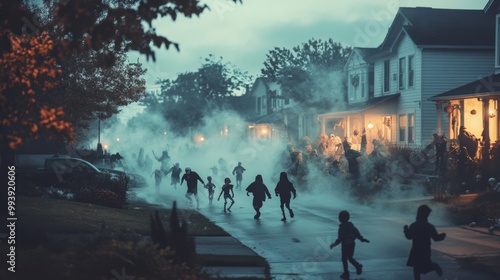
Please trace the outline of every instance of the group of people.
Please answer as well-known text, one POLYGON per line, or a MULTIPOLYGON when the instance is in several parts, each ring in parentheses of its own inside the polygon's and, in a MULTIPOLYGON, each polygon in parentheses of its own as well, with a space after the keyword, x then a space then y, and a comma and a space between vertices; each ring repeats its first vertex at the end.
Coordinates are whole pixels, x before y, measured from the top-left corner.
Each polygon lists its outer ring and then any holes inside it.
MULTIPOLYGON (((286 221, 285 207, 287 209, 290 217, 294 218, 294 213, 290 206, 290 202, 292 198, 295 199, 297 194, 292 182, 289 181, 286 172, 281 172, 279 181, 274 191, 276 195, 280 197, 280 206, 283 217, 281 221, 286 221)), ((268 188, 263 181, 262 175, 258 174, 253 182, 246 188, 247 196, 251 194, 253 195, 252 205, 255 211, 254 219, 259 219, 261 215, 260 209, 263 207, 264 200, 272 198, 268 188)), ((234 204, 234 186, 231 182, 230 178, 226 177, 224 180, 224 184, 221 188, 221 191, 218 197, 218 202, 223 195, 224 203, 223 213, 231 212, 231 208, 234 204), (230 202, 229 206, 227 208, 228 202, 230 202)), ((203 183, 205 188, 208 189, 209 204, 212 205, 215 186, 212 182, 212 176, 207 177, 209 183, 205 184, 202 179, 198 177, 201 183, 203 183)), ((188 193, 190 192, 189 181, 188 182, 188 193)), ((197 198, 198 207, 199 207, 199 202, 197 198)), ((241 177, 236 177, 239 178, 241 181, 241 177)))
MULTIPOLYGON (((431 256, 431 239, 435 241, 441 241, 445 239, 446 233, 438 233, 434 225, 428 222, 428 218, 431 212, 431 208, 424 204, 417 209, 416 221, 409 226, 405 225, 403 229, 403 233, 408 240, 412 240, 412 245, 407 263, 407 266, 412 267, 415 280, 420 280, 422 275, 434 271, 440 276, 444 274, 439 264, 432 261, 431 256)), ((369 240, 363 237, 353 223, 349 221, 350 215, 348 211, 342 210, 338 216, 339 222, 338 237, 335 242, 330 245, 330 249, 332 249, 341 243, 341 256, 343 272, 340 276, 341 279, 350 279, 350 275, 348 263, 351 263, 355 268, 357 276, 362 274, 363 265, 354 259, 355 243, 356 239, 369 244, 369 240)))
MULTIPOLYGON (((185 180, 187 187, 186 197, 192 205, 195 198, 197 208, 200 208, 198 193, 198 181, 208 190, 209 205, 212 205, 216 186, 213 182, 212 176, 207 176, 207 183, 194 171, 190 167, 186 167, 184 174, 180 177, 182 170, 177 162, 171 169, 168 165, 170 158, 167 151, 163 151, 161 156, 157 157, 153 150, 153 154, 157 161, 161 162, 161 167, 152 173, 155 177, 155 185, 158 192, 163 177, 171 173, 171 184, 176 188, 177 184, 182 185, 185 180)), ((231 212, 231 208, 234 204, 234 188, 240 189, 242 184, 243 174, 246 170, 240 161, 232 172, 236 180, 236 187, 232 184, 230 178, 226 177, 217 200, 223 197, 224 201, 223 213, 231 212)), ((286 172, 280 173, 280 179, 275 189, 275 194, 280 197, 280 206, 283 217, 281 221, 286 221, 285 207, 287 209, 290 217, 294 218, 294 213, 290 206, 291 197, 296 198, 296 190, 293 185, 289 180, 286 172)), ((271 199, 271 195, 267 187, 263 181, 262 175, 258 174, 253 182, 246 188, 247 196, 253 193, 253 200, 252 205, 256 213, 253 219, 259 219, 261 215, 260 211, 266 198, 271 199)))

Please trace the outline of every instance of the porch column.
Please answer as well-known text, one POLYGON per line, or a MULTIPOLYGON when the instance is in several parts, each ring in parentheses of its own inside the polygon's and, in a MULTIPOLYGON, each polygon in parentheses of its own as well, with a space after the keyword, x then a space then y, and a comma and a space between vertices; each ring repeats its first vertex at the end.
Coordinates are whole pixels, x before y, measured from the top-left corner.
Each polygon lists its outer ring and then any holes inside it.
POLYGON ((483 112, 483 125, 482 140, 484 144, 481 151, 482 154, 483 166, 484 171, 486 171, 488 166, 489 158, 490 143, 489 128, 489 98, 482 98, 483 112))
POLYGON ((497 120, 497 133, 497 138, 496 136, 497 141, 500 141, 500 121, 499 122, 498 120, 500 120, 500 115, 499 116, 500 110, 500 105, 499 107, 500 100, 499 98, 495 98, 497 99, 494 99, 494 106, 496 106, 496 112, 495 112, 497 120))
POLYGON ((459 101, 460 111, 460 126, 465 126, 465 112, 464 103, 464 99, 462 99, 459 101))
POLYGON ((442 102, 438 101, 437 103, 436 101, 437 118, 437 131, 438 135, 442 135, 442 118, 441 120, 442 114, 442 102))
POLYGON ((325 117, 322 117, 321 120, 321 130, 322 134, 325 134, 326 133, 326 129, 325 128, 326 122, 325 117))

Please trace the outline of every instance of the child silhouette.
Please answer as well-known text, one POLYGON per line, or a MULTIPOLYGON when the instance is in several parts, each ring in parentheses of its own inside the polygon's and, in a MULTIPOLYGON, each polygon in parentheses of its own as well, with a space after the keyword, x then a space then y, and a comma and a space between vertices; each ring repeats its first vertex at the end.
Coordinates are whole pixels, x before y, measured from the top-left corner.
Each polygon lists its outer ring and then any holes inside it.
POLYGON ((412 246, 409 257, 407 262, 407 266, 413 267, 414 279, 419 280, 421 279, 420 275, 425 274, 431 271, 436 271, 439 276, 443 276, 443 272, 441 268, 438 264, 431 261, 431 238, 435 241, 440 241, 445 239, 446 235, 445 233, 438 234, 436 228, 428 222, 428 217, 432 210, 426 205, 422 205, 418 207, 416 221, 409 226, 405 224, 404 229, 405 238, 412 240, 412 246))
POLYGON ((355 246, 355 240, 358 239, 362 242, 370 243, 368 242, 370 241, 362 237, 358 229, 350 222, 349 223, 350 216, 349 212, 344 210, 339 213, 339 219, 340 223, 338 233, 338 237, 336 241, 330 245, 330 249, 340 244, 341 244, 342 259, 343 269, 343 274, 339 277, 342 279, 350 279, 350 276, 348 268, 348 260, 356 269, 356 274, 359 275, 362 273, 362 265, 353 258, 355 246))

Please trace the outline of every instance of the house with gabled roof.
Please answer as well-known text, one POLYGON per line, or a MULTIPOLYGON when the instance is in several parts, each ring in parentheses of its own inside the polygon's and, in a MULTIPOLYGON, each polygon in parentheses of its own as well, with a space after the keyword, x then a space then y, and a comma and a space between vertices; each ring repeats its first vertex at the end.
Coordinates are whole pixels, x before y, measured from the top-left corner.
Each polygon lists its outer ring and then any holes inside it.
POLYGON ((436 103, 428 99, 433 96, 489 74, 492 68, 491 62, 495 57, 494 40, 495 15, 487 15, 481 10, 437 9, 422 7, 410 8, 402 7, 398 11, 382 43, 376 48, 354 48, 345 67, 348 81, 348 103, 345 111, 318 115, 322 124, 322 132, 328 134, 333 131, 335 125, 342 118, 344 126, 344 136, 349 138, 354 143, 358 143, 364 128, 368 139, 367 153, 371 150, 370 143, 372 139, 383 140, 393 144, 416 147, 425 145, 430 142, 433 133, 440 132, 436 120, 440 119, 443 127, 448 126, 447 113, 436 109, 436 103))
MULTIPOLYGON (((494 0, 489 0, 482 12, 482 16, 490 25, 487 32, 483 31, 485 38, 482 38, 483 45, 486 45, 494 50, 494 54, 489 61, 488 72, 478 76, 474 80, 464 81, 457 86, 430 97, 429 100, 435 102, 437 108, 440 112, 445 111, 445 117, 437 120, 437 125, 438 129, 449 135, 452 141, 457 142, 457 138, 460 132, 460 127, 464 127, 466 131, 480 139, 480 142, 483 159, 487 158, 492 145, 500 139, 500 121, 499 116, 500 112, 499 108, 500 94, 500 1, 494 0)), ((471 38, 479 40, 477 33, 475 36, 471 35, 471 38)), ((479 156, 479 151, 478 154, 471 156, 479 156)), ((477 30, 478 35, 481 30, 477 30)))
POLYGON ((289 98, 284 97, 282 93, 281 88, 278 83, 274 82, 267 78, 259 77, 255 81, 247 95, 252 101, 248 103, 251 113, 246 116, 249 130, 249 134, 251 137, 264 139, 283 139, 287 137, 287 127, 290 121, 290 108, 294 106, 294 101, 289 98))

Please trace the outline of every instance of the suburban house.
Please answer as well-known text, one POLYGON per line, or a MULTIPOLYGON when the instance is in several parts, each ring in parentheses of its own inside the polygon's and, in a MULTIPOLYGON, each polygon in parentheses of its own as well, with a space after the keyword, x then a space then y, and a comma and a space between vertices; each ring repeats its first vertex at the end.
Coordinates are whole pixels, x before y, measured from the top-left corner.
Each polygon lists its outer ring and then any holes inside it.
POLYGON ((439 9, 421 7, 399 9, 382 43, 377 48, 354 48, 345 66, 348 84, 347 91, 348 99, 347 110, 318 115, 321 125, 321 131, 327 134, 334 133, 349 138, 356 147, 364 130, 368 140, 367 153, 372 149, 371 143, 373 139, 386 141, 392 144, 416 147, 426 145, 431 141, 433 133, 443 133, 449 138, 452 130, 441 130, 456 125, 446 112, 438 107, 450 101, 440 98, 436 109, 437 95, 491 74, 493 69, 492 61, 499 61, 495 51, 495 12, 491 11, 486 13, 482 10, 439 9))
POLYGON ((260 138, 276 140, 289 138, 296 140, 302 137, 318 130, 318 122, 314 118, 314 114, 307 113, 298 109, 299 106, 291 98, 285 97, 279 84, 267 78, 261 78, 256 79, 248 94, 253 100, 255 109, 252 114, 247 117, 248 121, 249 135, 256 138, 260 138))
MULTIPOLYGON (((469 132, 481 139, 483 158, 488 155, 491 145, 500 139, 499 103, 500 97, 500 1, 490 0, 485 7, 483 13, 483 17, 491 22, 491 26, 485 34, 489 38, 484 38, 485 44, 487 43, 494 47, 494 54, 488 62, 488 72, 471 81, 467 81, 449 90, 440 93, 429 98, 432 101, 434 101, 438 110, 446 112, 444 119, 437 118, 437 125, 438 129, 449 135, 452 140, 456 140, 462 126, 469 132)), ((478 152, 475 156, 479 156, 478 152)))

